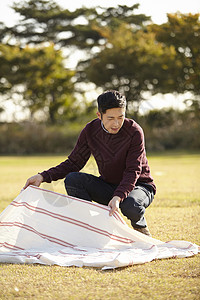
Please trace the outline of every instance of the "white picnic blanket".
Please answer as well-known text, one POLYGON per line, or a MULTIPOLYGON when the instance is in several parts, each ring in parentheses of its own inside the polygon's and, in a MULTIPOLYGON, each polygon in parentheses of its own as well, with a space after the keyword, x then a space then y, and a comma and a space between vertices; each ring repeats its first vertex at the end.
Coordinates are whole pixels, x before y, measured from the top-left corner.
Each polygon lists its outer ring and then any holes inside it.
POLYGON ((26 190, 19 194, 15 200, 0 214, 0 263, 26 263, 31 264, 36 263, 49 265, 72 266, 83 266, 107 268, 114 268, 143 263, 157 259, 173 257, 186 257, 194 255, 198 253, 198 245, 185 241, 178 241, 162 242, 158 240, 142 234, 130 228, 121 217, 119 213, 115 213, 111 218, 109 215, 109 208, 105 206, 35 187, 29 186, 26 190))

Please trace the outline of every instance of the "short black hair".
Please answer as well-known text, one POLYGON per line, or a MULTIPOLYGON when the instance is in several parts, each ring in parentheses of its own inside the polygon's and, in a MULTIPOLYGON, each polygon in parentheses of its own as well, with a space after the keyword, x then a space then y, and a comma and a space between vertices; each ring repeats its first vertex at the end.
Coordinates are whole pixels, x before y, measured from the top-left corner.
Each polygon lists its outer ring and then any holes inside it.
POLYGON ((108 109, 115 108, 126 108, 126 97, 119 92, 115 90, 109 90, 99 95, 97 99, 98 105, 98 111, 102 114, 106 113, 107 108, 108 109))

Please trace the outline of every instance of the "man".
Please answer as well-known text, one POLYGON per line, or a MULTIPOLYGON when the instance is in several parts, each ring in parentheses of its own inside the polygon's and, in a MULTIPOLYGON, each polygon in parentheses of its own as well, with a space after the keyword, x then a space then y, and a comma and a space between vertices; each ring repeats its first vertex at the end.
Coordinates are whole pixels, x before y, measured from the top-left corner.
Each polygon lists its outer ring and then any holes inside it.
POLYGON ((25 188, 30 184, 38 186, 43 182, 49 182, 65 178, 65 185, 68 195, 91 201, 93 200, 101 204, 110 206, 110 216, 120 208, 122 213, 130 220, 134 229, 150 236, 146 221, 144 216, 145 210, 153 200, 156 189, 153 179, 150 174, 150 170, 146 156, 144 142, 144 136, 141 127, 133 120, 125 118, 126 102, 125 96, 116 91, 107 91, 97 97, 98 107, 97 118, 87 124, 81 132, 76 145, 67 160, 57 166, 36 175, 28 179, 24 187, 25 188), (84 166, 88 160, 91 154, 94 156, 100 173, 100 177, 89 174, 79 172, 84 166))

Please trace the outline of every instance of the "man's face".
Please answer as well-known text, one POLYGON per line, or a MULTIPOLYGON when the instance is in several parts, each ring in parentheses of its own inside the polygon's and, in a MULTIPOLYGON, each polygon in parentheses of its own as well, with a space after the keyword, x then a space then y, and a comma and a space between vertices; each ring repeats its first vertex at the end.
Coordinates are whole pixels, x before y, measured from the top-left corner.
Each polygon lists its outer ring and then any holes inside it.
POLYGON ((101 115, 98 111, 97 114, 98 118, 102 121, 105 128, 109 133, 114 134, 118 133, 124 122, 125 114, 125 108, 112 108, 106 110, 106 113, 102 114, 101 115))

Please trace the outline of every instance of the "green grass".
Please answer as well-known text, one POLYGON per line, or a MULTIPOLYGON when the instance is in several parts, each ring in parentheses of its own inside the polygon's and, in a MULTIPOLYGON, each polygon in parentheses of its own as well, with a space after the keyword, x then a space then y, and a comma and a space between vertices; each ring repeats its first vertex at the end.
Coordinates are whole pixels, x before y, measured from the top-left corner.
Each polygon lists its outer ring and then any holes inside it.
MULTIPOLYGON (((84 268, 51 266, 33 265, 22 265, 0 264, 0 299, 121 299, 200 299, 200 254, 189 258, 157 260, 141 265, 107 271, 103 271, 93 268, 84 268)), ((153 237, 165 241, 177 239, 190 241, 200 245, 199 217, 200 213, 200 154, 170 153, 166 154, 149 155, 148 158, 158 191, 153 203, 146 211, 146 217, 153 237)), ((27 177, 57 164, 66 158, 62 156, 49 156, 35 157, 0 157, 0 212, 15 198, 25 183, 27 177)), ((44 188, 50 189, 58 192, 65 193, 62 180, 51 184, 43 184, 44 188)), ((84 171, 98 174, 92 158, 84 171)))

